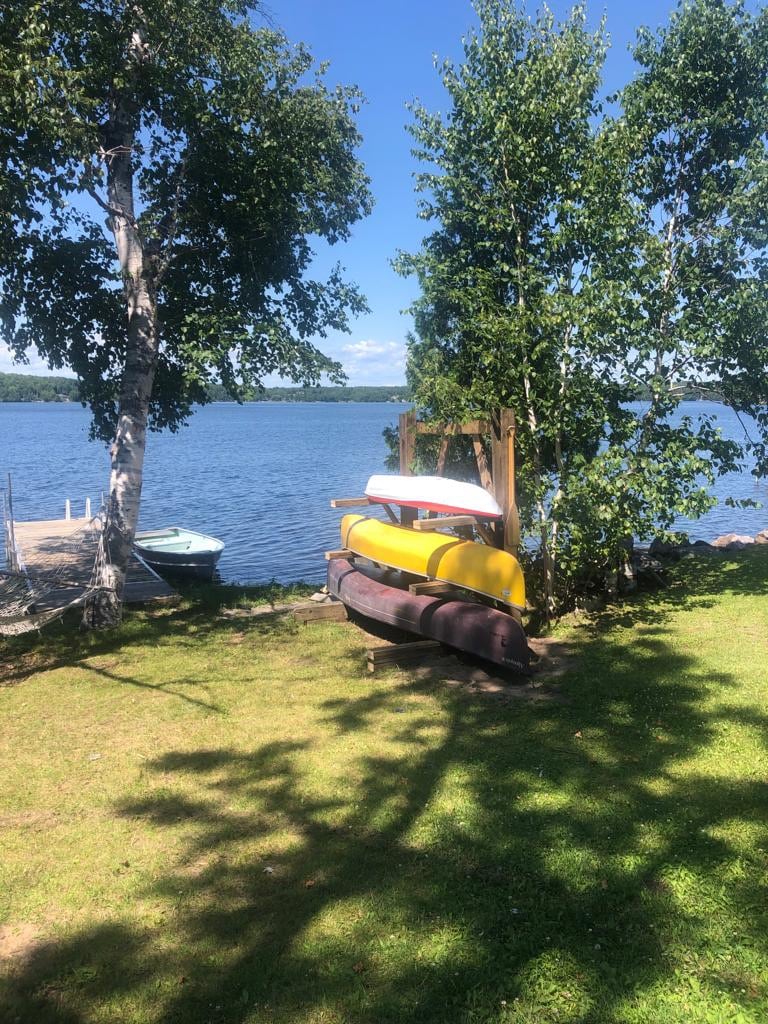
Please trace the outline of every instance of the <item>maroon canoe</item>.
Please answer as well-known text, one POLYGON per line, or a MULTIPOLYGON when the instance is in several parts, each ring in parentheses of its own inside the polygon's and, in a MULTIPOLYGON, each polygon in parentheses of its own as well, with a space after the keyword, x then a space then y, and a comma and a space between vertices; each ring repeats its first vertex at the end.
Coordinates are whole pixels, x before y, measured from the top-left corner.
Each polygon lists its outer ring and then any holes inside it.
POLYGON ((511 615, 484 605, 461 600, 410 594, 408 590, 389 585, 381 579, 397 579, 397 574, 358 569, 346 559, 332 559, 328 567, 328 589, 349 607, 368 617, 446 644, 499 665, 524 673, 529 672, 529 653, 525 634, 521 626, 511 615))

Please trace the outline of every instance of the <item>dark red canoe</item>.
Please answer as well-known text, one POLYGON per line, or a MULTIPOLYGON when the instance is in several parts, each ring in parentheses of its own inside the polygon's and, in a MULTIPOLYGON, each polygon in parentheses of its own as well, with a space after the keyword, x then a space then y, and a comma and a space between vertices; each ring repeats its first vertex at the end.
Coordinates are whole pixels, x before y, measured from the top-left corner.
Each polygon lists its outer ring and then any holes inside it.
POLYGON ((368 617, 446 644, 499 665, 524 673, 529 672, 529 652, 523 627, 510 615, 484 605, 462 600, 411 594, 406 590, 381 581, 396 578, 396 574, 358 569, 346 559, 332 559, 328 567, 328 589, 349 607, 368 617))

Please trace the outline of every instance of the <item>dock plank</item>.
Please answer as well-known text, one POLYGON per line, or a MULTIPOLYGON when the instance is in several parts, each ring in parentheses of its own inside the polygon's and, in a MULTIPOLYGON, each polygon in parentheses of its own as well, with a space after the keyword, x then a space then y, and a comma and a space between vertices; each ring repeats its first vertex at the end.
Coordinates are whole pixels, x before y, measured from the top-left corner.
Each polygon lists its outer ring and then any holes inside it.
MULTIPOLYGON (((75 598, 78 586, 81 592, 85 590, 90 580, 98 541, 98 529, 85 534, 90 520, 82 518, 66 520, 15 521, 14 526, 16 540, 26 569, 32 574, 63 570, 62 575, 72 586, 66 589, 75 598)), ((178 593, 134 553, 129 561, 124 598, 126 604, 175 599, 178 593)))

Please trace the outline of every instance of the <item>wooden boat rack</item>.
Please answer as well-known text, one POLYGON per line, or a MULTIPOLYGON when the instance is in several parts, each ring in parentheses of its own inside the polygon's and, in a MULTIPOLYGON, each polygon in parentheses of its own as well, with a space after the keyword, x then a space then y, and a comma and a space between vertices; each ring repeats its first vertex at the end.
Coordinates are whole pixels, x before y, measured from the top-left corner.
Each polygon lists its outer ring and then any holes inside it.
MULTIPOLYGON (((481 486, 492 494, 502 510, 502 521, 491 526, 474 516, 458 515, 419 519, 417 509, 400 505, 399 519, 390 504, 374 502, 366 496, 334 498, 330 502, 330 507, 339 509, 375 505, 383 507, 390 521, 422 531, 473 527, 485 543, 517 554, 520 541, 520 528, 515 489, 515 418, 511 409, 500 409, 487 420, 473 420, 463 424, 432 424, 418 420, 413 409, 399 416, 400 460, 400 475, 411 476, 415 456, 417 435, 438 435, 442 437, 438 457, 436 476, 444 475, 450 437, 460 435, 471 435, 481 486), (488 465, 482 436, 491 436, 491 466, 488 465)), ((347 553, 326 552, 326 558, 349 557, 347 553)))

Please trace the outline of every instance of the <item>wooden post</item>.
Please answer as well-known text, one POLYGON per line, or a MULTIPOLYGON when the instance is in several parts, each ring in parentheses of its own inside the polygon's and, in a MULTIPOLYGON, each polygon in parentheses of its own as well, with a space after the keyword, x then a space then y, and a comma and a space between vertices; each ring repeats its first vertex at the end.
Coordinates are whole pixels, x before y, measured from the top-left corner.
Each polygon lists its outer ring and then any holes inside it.
POLYGON ((514 455, 515 421, 513 412, 508 409, 501 409, 492 417, 492 472, 494 496, 503 513, 502 523, 495 533, 498 546, 515 553, 519 545, 520 532, 515 493, 515 468, 514 455))
POLYGON ((449 437, 445 435, 442 439, 438 455, 436 470, 436 475, 442 477, 444 473, 446 464, 449 445, 449 437))
MULTIPOLYGON (((400 469, 400 474, 406 476, 412 475, 411 467, 415 457, 415 443, 417 418, 415 409, 400 414, 399 421, 400 469)), ((418 516, 417 510, 400 506, 400 517, 402 525, 410 525, 418 516)))
POLYGON ((515 436, 516 432, 516 427, 514 415, 510 410, 502 410, 502 416, 507 415, 506 433, 507 493, 504 507, 505 511, 504 522, 504 545, 506 550, 517 553, 520 543, 520 524, 516 498, 515 436))
POLYGON ((400 475, 408 476, 412 475, 411 466, 414 460, 415 452, 415 439, 416 411, 412 409, 400 414, 399 419, 400 471, 400 475))
POLYGON ((481 486, 492 495, 493 493, 493 481, 490 469, 489 469, 481 435, 475 433, 472 437, 473 447, 481 486))

